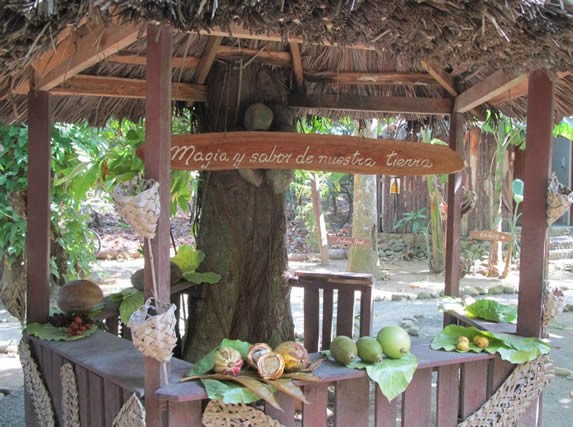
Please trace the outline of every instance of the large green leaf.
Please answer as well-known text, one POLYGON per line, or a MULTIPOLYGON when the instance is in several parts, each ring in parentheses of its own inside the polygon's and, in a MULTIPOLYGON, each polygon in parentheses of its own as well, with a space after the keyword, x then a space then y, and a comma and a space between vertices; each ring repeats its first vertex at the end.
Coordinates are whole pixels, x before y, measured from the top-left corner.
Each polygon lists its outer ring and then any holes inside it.
POLYGON ((192 245, 181 245, 178 249, 177 254, 173 257, 171 259, 181 270, 184 275, 187 272, 195 272, 205 257, 205 253, 200 250, 195 249, 192 245))
POLYGON ((366 363, 359 360, 352 363, 349 367, 361 369, 365 369, 370 379, 377 383, 383 395, 390 401, 391 401, 405 390, 411 381, 418 365, 418 360, 414 354, 409 353, 398 359, 393 359, 387 358, 378 363, 366 363))
POLYGON ((192 283, 198 284, 202 283, 215 284, 219 282, 221 278, 219 274, 212 272, 184 272, 183 275, 184 279, 192 283))
POLYGON ((121 320, 124 324, 128 323, 131 316, 137 309, 144 305, 144 296, 143 292, 134 288, 126 288, 122 293, 123 297, 119 307, 119 311, 121 320))
POLYGON ((499 303, 498 301, 490 299, 481 299, 465 307, 466 313, 473 317, 495 322, 512 322, 516 320, 517 316, 517 307, 511 303, 511 305, 499 303))
POLYGON ((474 327, 468 327, 453 325, 449 325, 435 337, 431 344, 431 348, 435 350, 442 349, 448 351, 457 351, 456 348, 459 336, 466 336, 469 340, 469 351, 478 353, 484 351, 491 353, 496 352, 503 343, 490 332, 480 330, 474 327), (480 335, 487 337, 490 343, 486 349, 483 349, 473 344, 473 336, 480 335))
POLYGON ((254 402, 260 399, 258 395, 250 391, 239 384, 210 379, 202 379, 201 381, 205 388, 207 394, 210 399, 217 399, 221 400, 225 403, 244 403, 246 404, 254 402))
POLYGON ((49 341, 73 341, 81 339, 91 335, 97 331, 97 327, 95 324, 90 327, 92 328, 85 330, 81 335, 69 336, 66 333, 66 328, 62 327, 57 327, 49 323, 28 323, 24 331, 41 339, 49 341))

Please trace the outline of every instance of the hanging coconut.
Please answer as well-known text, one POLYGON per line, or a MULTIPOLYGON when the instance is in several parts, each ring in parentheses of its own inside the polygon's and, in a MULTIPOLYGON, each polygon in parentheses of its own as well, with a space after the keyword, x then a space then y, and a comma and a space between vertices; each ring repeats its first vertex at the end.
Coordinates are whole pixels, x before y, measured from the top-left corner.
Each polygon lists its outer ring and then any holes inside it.
POLYGON ((252 131, 260 131, 269 130, 273 121, 273 112, 269 107, 262 103, 256 103, 249 106, 245 112, 244 119, 244 126, 247 130, 252 131))
POLYGON ((91 281, 82 279, 68 282, 59 288, 57 296, 57 306, 65 313, 80 313, 89 311, 92 308, 103 301, 103 293, 99 286, 91 281))

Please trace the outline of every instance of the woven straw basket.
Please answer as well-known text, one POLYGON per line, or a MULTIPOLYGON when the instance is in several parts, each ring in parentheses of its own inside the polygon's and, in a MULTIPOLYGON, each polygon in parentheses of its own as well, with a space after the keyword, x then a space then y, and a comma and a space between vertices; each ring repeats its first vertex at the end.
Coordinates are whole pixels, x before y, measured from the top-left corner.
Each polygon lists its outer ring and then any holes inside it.
POLYGON ((543 310, 542 325, 545 330, 549 325, 564 309, 566 304, 566 300, 564 295, 560 288, 550 288, 546 286, 544 291, 543 302, 543 310))
POLYGON ((219 400, 211 400, 206 407, 202 417, 202 424, 206 427, 282 427, 282 424, 273 419, 261 411, 243 404, 226 404, 219 400))
POLYGON ((152 239, 155 237, 157 222, 160 213, 159 194, 158 190, 159 186, 158 182, 152 179, 144 180, 139 176, 130 181, 122 183, 115 187, 112 193, 112 197, 116 205, 118 212, 125 221, 130 225, 144 238, 152 239))
POLYGON ((546 202, 547 203, 546 210, 546 217, 547 225, 549 226, 559 219, 570 207, 573 201, 573 194, 567 187, 560 183, 555 175, 553 175, 550 180, 547 191, 546 202))
POLYGON ((175 331, 176 318, 175 314, 176 306, 173 304, 158 304, 153 298, 149 298, 144 305, 134 312, 130 318, 128 325, 132 333, 132 341, 135 347, 147 357, 151 357, 161 362, 169 361, 172 356, 172 351, 176 344, 177 339, 175 331))

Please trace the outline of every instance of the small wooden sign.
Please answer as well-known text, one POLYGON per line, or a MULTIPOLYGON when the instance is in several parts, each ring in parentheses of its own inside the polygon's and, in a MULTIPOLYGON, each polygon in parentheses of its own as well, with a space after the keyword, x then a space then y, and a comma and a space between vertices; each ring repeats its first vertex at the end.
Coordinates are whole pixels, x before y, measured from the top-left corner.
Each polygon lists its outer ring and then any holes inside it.
POLYGON ((433 145, 410 141, 399 141, 346 136, 311 134, 301 134, 290 132, 246 132, 235 132, 174 135, 171 140, 171 168, 183 170, 222 170, 262 168, 267 169, 298 169, 367 174, 384 174, 400 176, 447 174, 462 170, 464 166, 463 160, 457 153, 446 146, 433 145))
POLYGON ((511 242, 511 234, 503 232, 492 230, 482 230, 480 231, 472 231, 470 234, 470 239, 479 240, 492 241, 496 242, 498 241, 507 242, 511 242))
POLYGON ((357 246, 370 247, 372 244, 372 240, 368 239, 355 238, 347 236, 340 236, 328 234, 327 236, 328 244, 335 245, 348 245, 357 246))

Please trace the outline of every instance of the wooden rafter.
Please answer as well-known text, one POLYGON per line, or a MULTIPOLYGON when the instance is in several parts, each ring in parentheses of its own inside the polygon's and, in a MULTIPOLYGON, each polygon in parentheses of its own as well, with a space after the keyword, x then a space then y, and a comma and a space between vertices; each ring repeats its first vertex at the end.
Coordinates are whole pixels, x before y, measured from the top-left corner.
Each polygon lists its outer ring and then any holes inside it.
POLYGON ((430 76, 441 86, 449 93, 454 96, 458 96, 458 92, 455 87, 454 81, 451 75, 447 73, 439 67, 427 61, 421 61, 422 65, 427 71, 430 76))
POLYGON ((322 96, 305 96, 296 94, 289 96, 288 102, 290 107, 319 108, 333 110, 356 111, 387 112, 395 113, 426 114, 447 115, 451 113, 453 105, 453 100, 446 98, 397 97, 351 96, 324 95, 322 96))
MULTIPOLYGON (((92 96, 145 99, 146 81, 144 80, 86 75, 77 75, 66 80, 63 85, 54 88, 49 92, 53 95, 66 96, 76 95, 77 96, 92 96)), ((196 84, 178 83, 172 83, 172 99, 193 102, 204 102, 207 98, 207 93, 206 86, 196 84)))
POLYGON ((194 78, 194 82, 201 85, 205 83, 206 79, 216 57, 217 52, 221 44, 223 37, 219 36, 213 36, 215 37, 210 37, 208 41, 202 57, 197 69, 196 74, 194 78))
POLYGON ((459 113, 464 113, 510 90, 527 79, 527 74, 516 75, 509 74, 502 70, 499 70, 470 88, 456 97, 454 107, 454 112, 459 113))
POLYGON ((382 72, 378 73, 336 72, 306 72, 304 78, 309 81, 325 81, 343 84, 365 84, 370 85, 399 84, 409 84, 420 85, 435 84, 434 78, 429 73, 412 73, 382 72))
MULTIPOLYGON (((509 102, 516 99, 528 95, 528 87, 529 85, 528 80, 524 80, 514 87, 512 89, 493 98, 489 102, 489 104, 494 105, 500 105, 506 102, 509 102)), ((562 79, 570 75, 570 72, 558 72, 556 74, 558 79, 562 79)))
MULTIPOLYGON (((145 55, 126 54, 120 54, 111 55, 110 57, 106 59, 110 62, 131 65, 140 65, 144 66, 147 62, 145 55)), ((193 69, 197 68, 200 62, 201 57, 195 56, 188 56, 186 57, 176 57, 172 58, 172 66, 176 68, 186 68, 193 69)))
POLYGON ((299 45, 297 42, 289 42, 289 47, 292 58, 293 73, 295 78, 296 86, 298 92, 304 92, 304 74, 301 55, 299 45))

